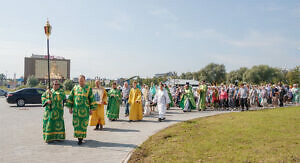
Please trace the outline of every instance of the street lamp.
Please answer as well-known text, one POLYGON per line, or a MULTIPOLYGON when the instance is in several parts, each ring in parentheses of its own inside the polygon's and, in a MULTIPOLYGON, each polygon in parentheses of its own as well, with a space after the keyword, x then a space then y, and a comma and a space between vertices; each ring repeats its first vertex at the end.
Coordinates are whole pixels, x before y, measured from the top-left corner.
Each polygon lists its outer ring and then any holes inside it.
POLYGON ((49 23, 48 18, 45 27, 44 25, 44 30, 47 37, 47 52, 48 58, 47 56, 48 62, 48 87, 50 90, 50 61, 49 46, 49 39, 51 32, 52 28, 50 24, 49 23))

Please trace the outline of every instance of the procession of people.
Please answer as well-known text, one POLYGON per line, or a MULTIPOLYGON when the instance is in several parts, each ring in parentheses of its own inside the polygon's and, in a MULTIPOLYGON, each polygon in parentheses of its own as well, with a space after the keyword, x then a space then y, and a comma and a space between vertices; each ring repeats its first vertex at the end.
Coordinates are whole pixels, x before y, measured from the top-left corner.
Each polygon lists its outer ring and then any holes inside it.
POLYGON ((100 79, 95 81, 95 89, 86 84, 86 80, 84 75, 80 75, 78 84, 73 87, 68 97, 66 97, 64 90, 58 81, 54 79, 52 89, 47 90, 42 96, 42 104, 45 108, 43 119, 43 138, 46 143, 50 143, 54 141, 60 141, 65 139, 64 105, 69 108, 69 113, 73 115, 74 138, 78 138, 78 145, 82 144, 87 135, 87 129, 88 125, 95 126, 94 130, 103 130, 105 123, 105 115, 111 122, 118 121, 120 112, 120 107, 125 105, 125 117, 128 117, 128 122, 141 121, 144 116, 156 117, 159 122, 164 121, 166 112, 170 107, 182 109, 183 113, 188 112, 192 112, 192 110, 204 111, 223 110, 231 111, 236 110, 244 111, 250 108, 258 109, 267 107, 272 108, 285 106, 288 104, 300 104, 300 91, 297 84, 291 86, 284 84, 273 84, 253 85, 244 83, 236 84, 221 84, 219 85, 206 83, 203 79, 196 88, 192 86, 187 82, 184 86, 174 85, 167 85, 161 82, 158 86, 153 83, 150 86, 146 85, 141 85, 136 81, 132 82, 132 87, 125 81, 122 87, 115 82, 112 83, 112 88, 107 92, 101 85, 100 79), (154 114, 156 110, 159 115, 154 114))

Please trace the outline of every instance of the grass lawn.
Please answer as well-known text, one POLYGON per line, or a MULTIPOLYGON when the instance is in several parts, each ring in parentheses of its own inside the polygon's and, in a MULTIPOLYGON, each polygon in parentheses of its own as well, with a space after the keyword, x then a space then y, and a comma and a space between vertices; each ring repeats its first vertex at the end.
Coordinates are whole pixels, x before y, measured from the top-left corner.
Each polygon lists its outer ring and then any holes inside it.
POLYGON ((176 124, 166 129, 159 132, 151 137, 139 147, 135 150, 128 162, 300 162, 300 107, 288 107, 284 108, 269 109, 258 111, 238 112, 191 120, 176 124))

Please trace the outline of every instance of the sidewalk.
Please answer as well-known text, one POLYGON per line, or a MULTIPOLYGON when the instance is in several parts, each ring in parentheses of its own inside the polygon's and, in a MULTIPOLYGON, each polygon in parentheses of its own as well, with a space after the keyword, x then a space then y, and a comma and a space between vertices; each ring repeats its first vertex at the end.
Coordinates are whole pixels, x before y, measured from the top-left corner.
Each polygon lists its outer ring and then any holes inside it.
MULTIPOLYGON (((1 108, 0 122, 0 139, 2 140, 0 143, 0 162, 56 162, 68 162, 72 163, 79 162, 109 162, 114 163, 124 161, 134 149, 144 142, 148 137, 165 128, 175 123, 191 119, 219 114, 227 112, 219 112, 215 111, 207 112, 200 112, 196 111, 184 113, 177 108, 173 108, 167 111, 166 116, 167 120, 163 122, 157 122, 157 114, 150 117, 144 117, 143 121, 139 122, 128 122, 128 117, 124 117, 124 108, 121 109, 120 114, 120 120, 112 122, 106 120, 106 124, 103 131, 94 131, 93 127, 89 127, 87 137, 84 144, 80 146, 77 145, 77 140, 73 138, 72 116, 65 109, 66 141, 54 143, 49 145, 43 142, 42 137, 42 122, 43 108, 39 107, 19 108, 13 108, 8 106, 5 108, 1 108)), ((3 101, 1 100, 1 106, 3 106, 3 101)))

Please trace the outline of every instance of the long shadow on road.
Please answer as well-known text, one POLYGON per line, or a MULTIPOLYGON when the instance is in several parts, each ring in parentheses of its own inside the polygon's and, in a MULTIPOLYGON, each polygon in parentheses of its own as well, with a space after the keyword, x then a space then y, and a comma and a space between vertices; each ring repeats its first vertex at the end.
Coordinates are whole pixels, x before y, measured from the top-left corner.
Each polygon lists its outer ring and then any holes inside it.
POLYGON ((33 107, 33 108, 36 107, 42 107, 42 105, 26 105, 23 107, 19 107, 15 105, 10 105, 11 108, 20 108, 33 107))
MULTIPOLYGON (((140 132, 140 130, 125 129, 113 128, 103 128, 102 132, 103 131, 118 132, 140 132)), ((102 131, 100 130, 99 130, 97 131, 102 131)))
MULTIPOLYGON (((165 120, 161 122, 160 122, 157 120, 143 120, 139 122, 148 122, 157 123, 170 122, 180 122, 183 120, 171 120, 167 119, 165 120)), ((135 123, 134 121, 133 123, 135 123)))
POLYGON ((116 143, 106 142, 102 142, 94 140, 85 140, 83 144, 79 146, 75 140, 63 140, 65 141, 55 142, 48 145, 57 145, 64 146, 81 147, 93 148, 104 147, 108 147, 125 148, 136 148, 137 146, 138 145, 130 144, 116 143))

